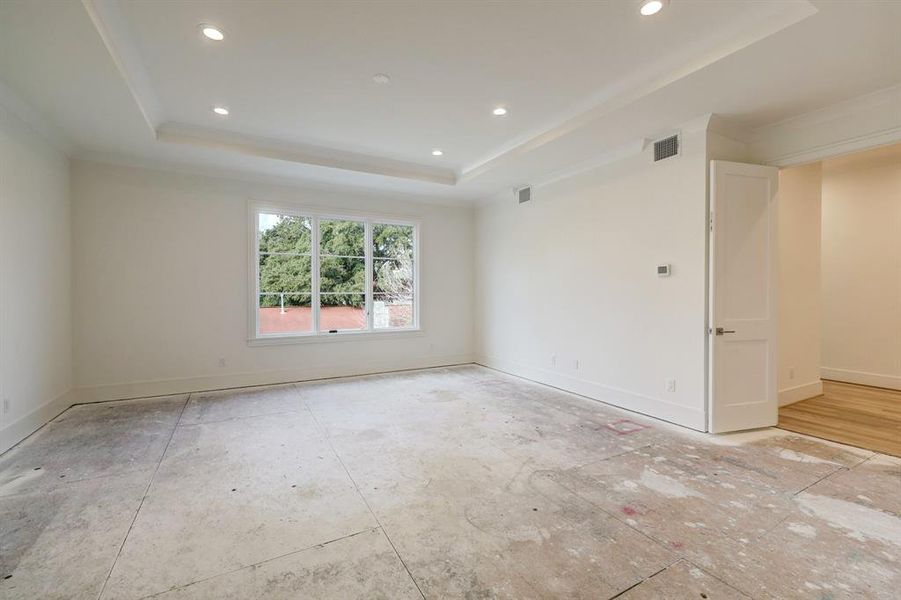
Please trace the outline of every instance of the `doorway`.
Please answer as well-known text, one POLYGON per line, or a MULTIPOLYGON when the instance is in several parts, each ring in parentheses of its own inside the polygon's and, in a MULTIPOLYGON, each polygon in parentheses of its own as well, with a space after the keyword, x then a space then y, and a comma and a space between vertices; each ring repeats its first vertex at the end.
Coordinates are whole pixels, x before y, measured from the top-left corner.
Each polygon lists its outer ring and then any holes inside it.
POLYGON ((782 170, 779 174, 778 243, 778 370, 779 427, 901 457, 901 143, 782 170))

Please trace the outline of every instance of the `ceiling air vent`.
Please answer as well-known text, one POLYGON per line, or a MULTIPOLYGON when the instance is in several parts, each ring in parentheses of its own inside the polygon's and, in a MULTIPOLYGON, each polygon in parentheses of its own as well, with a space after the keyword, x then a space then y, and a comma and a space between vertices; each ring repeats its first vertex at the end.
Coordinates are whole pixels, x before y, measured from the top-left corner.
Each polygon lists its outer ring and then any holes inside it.
POLYGON ((655 162, 678 155, 679 151, 679 137, 678 134, 654 142, 654 160, 655 162))
POLYGON ((516 193, 517 195, 518 203, 521 204, 531 201, 531 188, 532 187, 528 186, 518 189, 516 193))

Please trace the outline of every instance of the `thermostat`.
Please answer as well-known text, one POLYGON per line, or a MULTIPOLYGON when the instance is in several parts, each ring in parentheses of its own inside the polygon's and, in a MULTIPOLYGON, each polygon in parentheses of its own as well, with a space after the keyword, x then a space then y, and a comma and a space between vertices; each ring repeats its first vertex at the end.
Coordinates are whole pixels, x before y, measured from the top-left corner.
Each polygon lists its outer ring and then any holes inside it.
POLYGON ((670 276, 671 272, 671 268, 670 264, 657 265, 657 275, 660 277, 666 277, 670 276))

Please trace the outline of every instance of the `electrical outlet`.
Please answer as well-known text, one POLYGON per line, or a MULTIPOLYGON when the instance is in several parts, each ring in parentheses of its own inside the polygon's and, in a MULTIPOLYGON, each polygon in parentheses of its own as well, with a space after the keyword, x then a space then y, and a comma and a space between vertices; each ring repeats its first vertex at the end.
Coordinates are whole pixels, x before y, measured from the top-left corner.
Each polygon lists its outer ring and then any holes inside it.
POLYGON ((579 370, 580 366, 580 362, 578 359, 574 359, 576 360, 573 360, 573 369, 575 370, 579 370))
POLYGON ((672 378, 666 380, 666 391, 672 393, 676 391, 676 380, 672 378))
POLYGON ((550 364, 552 367, 556 367, 557 363, 557 356, 554 354, 553 353, 550 357, 550 364))
POLYGON ((2 402, 2 410, 3 414, 5 414, 9 413, 10 409, 10 402, 8 398, 4 398, 2 402))
POLYGON ((224 358, 219 358, 218 364, 220 365, 218 366, 223 368, 227 366, 226 359, 224 358))
POLYGON ((795 368, 793 367, 789 367, 788 372, 790 381, 791 379, 792 381, 795 377, 795 368))

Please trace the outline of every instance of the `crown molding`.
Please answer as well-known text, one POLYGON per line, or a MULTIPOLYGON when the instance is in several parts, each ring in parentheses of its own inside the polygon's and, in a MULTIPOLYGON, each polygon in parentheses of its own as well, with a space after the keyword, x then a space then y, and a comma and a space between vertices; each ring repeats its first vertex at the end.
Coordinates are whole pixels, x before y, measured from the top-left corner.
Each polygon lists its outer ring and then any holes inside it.
POLYGON ((453 186, 456 182, 456 175, 453 170, 434 167, 308 144, 300 144, 177 123, 167 122, 157 127, 156 136, 159 141, 192 145, 240 153, 246 155, 352 171, 453 186))
POLYGON ((562 180, 571 178, 584 173, 592 171, 642 153, 651 142, 648 138, 641 138, 629 142, 618 147, 566 168, 558 170, 536 179, 531 185, 535 188, 547 186, 562 180))
POLYGON ((324 147, 242 135, 184 124, 166 121, 158 95, 154 89, 147 68, 134 42, 127 22, 116 0, 82 0, 83 5, 115 65, 126 84, 148 128, 157 141, 186 144, 272 159, 448 185, 455 185, 457 177, 455 171, 324 147))
POLYGON ((404 202, 453 207, 468 206, 475 202, 475 197, 469 198, 451 197, 439 194, 419 194, 414 192, 376 189, 369 186, 330 182, 301 177, 260 173, 252 170, 240 170, 192 163, 179 160, 173 161, 119 153, 84 151, 76 153, 72 158, 75 162, 174 174, 183 176, 253 185, 275 186, 307 191, 346 192, 359 196, 404 202))
POLYGON ((494 151, 463 167, 458 178, 462 181, 472 179, 492 169, 501 161, 530 152, 664 88, 754 43, 772 35, 817 13, 818 9, 807 0, 793 0, 774 4, 750 26, 746 27, 736 21, 732 27, 719 30, 714 37, 698 42, 688 51, 692 56, 688 58, 683 55, 670 58, 664 63, 636 73, 626 79, 612 83, 596 93, 592 97, 540 127, 527 132, 513 139, 494 151))
POLYGON ((896 85, 783 120, 754 130, 750 144, 754 158, 760 162, 781 167, 793 166, 834 157, 879 146, 901 142, 901 85, 896 85))
POLYGON ((151 133, 155 134, 156 128, 162 120, 161 104, 152 84, 148 71, 133 40, 130 30, 118 4, 113 0, 82 0, 83 5, 115 65, 126 84, 143 118, 151 133))
POLYGON ((765 160, 765 164, 780 167, 790 167, 833 158, 856 152, 868 150, 883 146, 901 143, 901 126, 898 126, 861 135, 834 142, 812 147, 799 151, 772 157, 765 160))
POLYGON ((758 140, 773 134, 773 132, 782 132, 794 129, 801 129, 818 125, 853 116, 879 108, 887 104, 901 107, 901 83, 890 87, 842 101, 822 108, 807 112, 756 128, 753 132, 753 139, 758 140))

